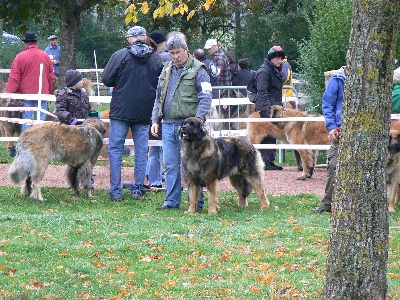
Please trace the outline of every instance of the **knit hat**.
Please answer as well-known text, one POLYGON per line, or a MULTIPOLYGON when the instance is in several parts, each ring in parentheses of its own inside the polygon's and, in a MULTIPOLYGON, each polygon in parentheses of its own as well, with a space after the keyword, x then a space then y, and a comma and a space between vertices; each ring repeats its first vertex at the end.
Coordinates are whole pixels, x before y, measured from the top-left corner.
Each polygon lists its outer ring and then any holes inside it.
POLYGON ((65 81, 67 85, 67 87, 71 87, 73 86, 83 79, 83 77, 81 73, 79 71, 75 70, 68 70, 65 75, 65 81))
POLYGON ((267 59, 270 60, 276 57, 281 57, 283 60, 286 56, 286 55, 282 48, 279 46, 276 45, 272 47, 269 50, 267 55, 267 59))
POLYGON ((162 43, 162 42, 166 41, 166 37, 162 32, 154 31, 156 32, 152 32, 149 36, 157 45, 162 43))
POLYGON ((30 42, 37 41, 37 37, 33 31, 27 31, 24 38, 21 38, 21 41, 28 42, 30 42))
POLYGON ((142 36, 146 36, 146 31, 143 27, 139 26, 135 26, 131 28, 128 31, 128 37, 142 36))

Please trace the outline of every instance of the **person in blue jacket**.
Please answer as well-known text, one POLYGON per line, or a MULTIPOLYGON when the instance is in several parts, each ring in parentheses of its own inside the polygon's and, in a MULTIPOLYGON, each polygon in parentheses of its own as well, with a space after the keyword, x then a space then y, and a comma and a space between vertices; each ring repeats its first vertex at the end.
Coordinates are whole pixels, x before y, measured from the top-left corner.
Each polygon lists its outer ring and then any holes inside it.
POLYGON ((44 50, 49 56, 53 64, 54 68, 54 74, 57 78, 59 75, 60 66, 59 68, 60 59, 60 47, 58 44, 58 38, 56 35, 52 35, 47 39, 49 40, 49 44, 47 48, 44 50))
POLYGON ((328 156, 327 181, 325 189, 325 194, 318 207, 314 208, 313 211, 317 213, 331 212, 331 205, 335 187, 335 176, 338 153, 340 133, 340 129, 342 122, 342 105, 344 94, 344 87, 346 78, 345 75, 345 67, 342 67, 335 73, 331 77, 328 82, 328 84, 322 99, 322 110, 325 121, 325 125, 329 132, 328 138, 332 145, 328 151, 328 156))

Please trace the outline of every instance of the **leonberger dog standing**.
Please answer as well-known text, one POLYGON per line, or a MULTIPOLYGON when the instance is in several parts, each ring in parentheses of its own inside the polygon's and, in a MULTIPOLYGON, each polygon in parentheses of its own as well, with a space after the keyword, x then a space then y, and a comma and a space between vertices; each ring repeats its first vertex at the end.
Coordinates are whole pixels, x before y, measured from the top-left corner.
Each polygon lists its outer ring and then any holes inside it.
MULTIPOLYGON (((294 144, 323 145, 330 144, 328 139, 329 131, 326 129, 324 121, 290 121, 286 122, 274 122, 274 125, 279 128, 283 129, 287 140, 289 143, 294 144)), ((302 161, 303 172, 300 177, 296 178, 299 180, 304 180, 312 177, 316 162, 318 151, 314 150, 304 150, 298 150, 302 161)), ((302 117, 308 117, 313 116, 304 112, 284 107, 277 105, 273 105, 270 110, 270 117, 273 118, 302 117)))
POLYGON ((391 190, 389 202, 389 212, 395 212, 395 207, 398 203, 400 194, 399 183, 400 185, 400 131, 396 130, 390 130, 389 146, 388 147, 389 158, 387 164, 387 183, 391 185, 391 190))
POLYGON ((254 188, 260 202, 260 207, 263 211, 269 207, 269 202, 265 195, 263 188, 264 165, 260 153, 254 147, 247 138, 243 137, 229 138, 219 138, 215 139, 210 136, 203 122, 198 118, 192 117, 186 119, 180 127, 179 132, 182 143, 181 151, 184 177, 188 184, 188 189, 190 202, 188 212, 193 214, 196 210, 197 202, 201 194, 202 187, 207 187, 209 199, 208 206, 208 214, 214 214, 219 210, 218 201, 218 181, 228 176, 231 183, 238 193, 239 199, 239 207, 248 207, 247 198, 254 188))
POLYGON ((104 126, 102 121, 96 118, 89 118, 82 123, 84 124, 77 126, 73 126, 57 123, 45 123, 33 126, 23 132, 19 138, 16 146, 17 150, 16 156, 8 172, 8 177, 13 183, 18 184, 25 179, 25 183, 21 186, 21 194, 34 198, 44 202, 41 192, 41 182, 49 163, 53 161, 60 161, 67 165, 66 172, 68 184, 73 189, 75 194, 79 196, 79 182, 80 180, 87 197, 92 196, 90 191, 92 171, 98 157, 101 148, 103 144, 102 139, 105 132, 104 126))

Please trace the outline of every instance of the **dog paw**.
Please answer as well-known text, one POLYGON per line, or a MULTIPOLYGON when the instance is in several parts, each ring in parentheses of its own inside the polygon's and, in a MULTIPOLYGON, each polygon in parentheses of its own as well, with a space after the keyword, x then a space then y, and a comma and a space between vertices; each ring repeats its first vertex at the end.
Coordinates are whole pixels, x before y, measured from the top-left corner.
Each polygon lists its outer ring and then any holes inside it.
POLYGON ((306 176, 305 176, 301 176, 296 179, 298 180, 302 180, 303 181, 307 179, 307 178, 311 178, 306 176))
POLYGON ((388 212, 393 212, 394 214, 395 210, 393 207, 389 207, 388 210, 388 212))

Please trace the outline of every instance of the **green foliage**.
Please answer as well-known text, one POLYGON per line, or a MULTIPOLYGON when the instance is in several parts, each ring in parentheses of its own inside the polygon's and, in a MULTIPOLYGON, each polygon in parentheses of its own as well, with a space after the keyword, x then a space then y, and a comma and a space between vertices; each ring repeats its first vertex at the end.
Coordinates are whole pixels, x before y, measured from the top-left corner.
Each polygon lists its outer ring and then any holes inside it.
POLYGON ((78 37, 78 68, 82 67, 95 68, 94 50, 95 49, 98 68, 104 68, 110 57, 114 52, 128 45, 126 35, 128 28, 123 25, 124 16, 123 14, 124 10, 122 5, 117 5, 106 12, 102 12, 101 15, 94 16, 92 13, 87 13, 81 17, 82 19, 78 37))
POLYGON ((307 83, 302 86, 303 92, 309 96, 309 105, 314 108, 314 112, 321 113, 321 100, 325 87, 325 83, 324 72, 338 69, 345 64, 345 57, 349 44, 349 40, 352 12, 352 0, 338 1, 316 0, 314 8, 308 20, 309 24, 310 38, 302 41, 298 43, 300 57, 298 62, 300 66, 302 77, 307 83))
POLYGON ((251 63, 251 69, 257 69, 263 62, 269 49, 274 45, 281 45, 285 51, 294 72, 298 71, 297 61, 299 56, 297 48, 296 42, 304 38, 308 38, 309 34, 304 12, 303 12, 308 6, 307 1, 297 1, 296 9, 292 9, 287 6, 287 1, 278 0, 269 5, 253 2, 247 6, 242 17, 246 24, 237 36, 238 41, 236 50, 239 58, 244 57, 248 58, 251 63))
MULTIPOLYGON (((11 68, 11 65, 13 60, 18 53, 22 51, 23 47, 22 42, 20 43, 14 44, 8 43, 4 44, 0 44, 0 68, 9 69, 11 68)), ((0 73, 0 79, 6 82, 7 82, 9 73, 0 73)))

